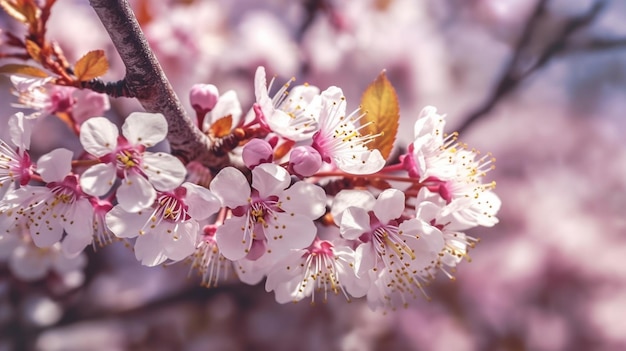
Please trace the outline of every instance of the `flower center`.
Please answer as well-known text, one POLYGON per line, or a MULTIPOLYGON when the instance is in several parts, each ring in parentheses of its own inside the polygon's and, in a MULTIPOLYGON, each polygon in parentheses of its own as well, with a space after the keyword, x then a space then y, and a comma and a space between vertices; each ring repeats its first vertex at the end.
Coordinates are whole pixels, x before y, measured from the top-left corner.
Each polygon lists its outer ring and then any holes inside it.
POLYGON ((175 194, 165 193, 161 193, 157 198, 156 202, 157 206, 155 213, 155 215, 160 217, 164 220, 172 222, 178 222, 187 220, 191 217, 188 213, 188 207, 179 196, 175 194))

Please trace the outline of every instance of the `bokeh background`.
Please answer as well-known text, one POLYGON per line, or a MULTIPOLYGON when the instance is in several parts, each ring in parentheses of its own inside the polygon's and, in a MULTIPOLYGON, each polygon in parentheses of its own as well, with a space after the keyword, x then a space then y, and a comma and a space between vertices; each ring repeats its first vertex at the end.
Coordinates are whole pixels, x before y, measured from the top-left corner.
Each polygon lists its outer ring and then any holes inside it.
MULTIPOLYGON (((0 350, 335 350, 356 351, 379 350, 509 350, 626 350, 626 340, 626 137, 626 2, 621 0, 226 0, 132 1, 134 9, 165 72, 188 108, 187 93, 193 83, 213 83, 222 91, 236 89, 245 107, 253 101, 253 71, 261 64, 281 82, 292 77, 324 88, 334 84, 343 88, 349 105, 356 109, 361 93, 383 68, 398 92, 402 116, 399 146, 411 143, 412 123, 424 105, 433 105, 448 116, 448 131, 461 130, 461 141, 497 157, 497 168, 489 174, 503 203, 498 226, 469 233, 482 240, 470 253, 473 261, 460 264, 454 282, 442 276, 426 289, 432 301, 416 300, 409 308, 386 314, 369 310, 363 300, 347 304, 341 295, 312 307, 307 301, 281 306, 261 286, 248 286, 232 281, 212 289, 199 288, 195 275, 188 276, 189 267, 182 264, 148 269, 136 262, 130 249, 119 243, 90 252, 84 276, 70 290, 52 276, 37 283, 19 282, 0 264, 0 350)), ((121 79, 124 69, 101 25, 86 1, 59 0, 52 13, 49 36, 59 42, 72 61, 92 49, 105 49, 113 65, 106 79, 121 79)), ((44 119, 35 134, 33 149, 43 151, 58 147, 77 148, 74 136, 55 118, 44 119)), ((140 108, 134 101, 117 99, 109 113, 114 120, 140 108)), ((12 114, 8 80, 2 77, 2 119, 12 114)), ((1 28, 15 28, 14 22, 2 15, 1 28)))

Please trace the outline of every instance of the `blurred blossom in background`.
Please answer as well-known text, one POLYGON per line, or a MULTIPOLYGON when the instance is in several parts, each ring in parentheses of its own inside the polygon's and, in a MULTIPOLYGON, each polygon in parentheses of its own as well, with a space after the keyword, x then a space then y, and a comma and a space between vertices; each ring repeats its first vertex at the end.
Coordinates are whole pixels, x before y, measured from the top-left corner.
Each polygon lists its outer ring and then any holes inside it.
MULTIPOLYGON (((173 1, 134 0, 133 8, 164 70, 189 111, 193 111, 186 97, 194 83, 214 83, 222 92, 235 88, 244 106, 254 101, 253 74, 259 64, 282 81, 292 77, 321 87, 342 86, 350 109, 356 108, 364 88, 384 69, 398 92, 401 108, 400 145, 412 142, 412 125, 423 106, 433 105, 448 116, 448 131, 461 130, 460 140, 497 157, 497 168, 489 173, 503 202, 497 226, 468 234, 480 239, 469 264, 460 265, 454 282, 442 275, 425 289, 432 300, 421 299, 407 309, 385 314, 370 311, 363 299, 347 304, 341 295, 313 307, 306 301, 280 306, 261 284, 251 287, 233 280, 211 289, 201 288, 185 263, 155 268, 142 267, 121 242, 90 252, 83 277, 77 272, 31 284, 11 278, 6 267, 0 267, 0 351, 18 347, 41 350, 452 350, 626 350, 626 266, 621 262, 626 256, 626 58, 626 2, 618 0, 431 0, 173 1)), ((60 43, 72 63, 85 51, 104 48, 112 62, 107 81, 123 76, 124 69, 105 31, 86 1, 58 0, 51 18, 49 36, 60 43)), ((61 121, 46 118, 33 135, 32 152, 60 147, 77 149, 61 121)), ((129 99, 116 99, 108 112, 114 121, 141 107, 129 99)), ((8 79, 2 77, 2 118, 12 115, 8 79)), ((3 29, 15 24, 4 16, 0 20, 3 29)))

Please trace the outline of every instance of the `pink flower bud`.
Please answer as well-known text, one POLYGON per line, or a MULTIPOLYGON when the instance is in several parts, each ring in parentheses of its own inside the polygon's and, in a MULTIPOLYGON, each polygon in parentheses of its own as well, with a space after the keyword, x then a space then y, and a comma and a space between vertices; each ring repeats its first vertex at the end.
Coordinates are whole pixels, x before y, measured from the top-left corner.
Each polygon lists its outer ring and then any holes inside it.
POLYGON ((196 84, 191 88, 189 96, 191 105, 198 114, 205 114, 211 111, 215 106, 219 98, 219 92, 216 86, 209 84, 196 84))
POLYGON ((298 176, 303 177, 307 177, 316 173, 320 168, 322 164, 322 158, 318 151, 309 146, 298 146, 291 151, 289 163, 289 167, 292 172, 298 176))
POLYGON ((266 141, 261 139, 251 139, 244 147, 242 153, 242 157, 245 165, 250 169, 252 169, 258 165, 262 163, 267 163, 273 161, 273 155, 274 151, 270 144, 266 141))

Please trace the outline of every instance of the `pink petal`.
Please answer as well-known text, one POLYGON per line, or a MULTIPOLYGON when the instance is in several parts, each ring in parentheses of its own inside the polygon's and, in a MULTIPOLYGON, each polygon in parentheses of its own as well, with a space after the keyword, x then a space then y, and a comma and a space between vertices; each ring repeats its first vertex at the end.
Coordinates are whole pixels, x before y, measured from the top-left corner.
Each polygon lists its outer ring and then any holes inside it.
POLYGON ((405 197, 404 193, 396 189, 388 189, 379 194, 373 208, 374 213, 381 223, 385 224, 392 220, 400 217, 404 211, 405 205, 405 197))
POLYGON ((291 213, 275 213, 276 219, 268 223, 268 227, 264 229, 267 240, 268 250, 276 251, 278 255, 284 254, 293 249, 301 249, 309 246, 314 240, 317 230, 312 220, 303 215, 291 213))
POLYGON ((281 207, 284 211, 298 213, 304 215, 312 219, 317 219, 325 213, 326 209, 326 195, 324 190, 320 187, 303 181, 299 181, 283 192, 280 197, 281 207))
POLYGON ((274 164, 267 163, 257 166, 252 172, 252 187, 258 191, 261 198, 266 198, 272 195, 279 195, 289 186, 291 178, 288 172, 283 168, 274 164))
POLYGON ((245 219, 240 217, 231 217, 224 222, 217 230, 216 237, 216 241, 219 249, 223 256, 234 261, 244 258, 247 254, 252 244, 252 239, 249 234, 245 234, 243 228, 246 226, 245 219))
POLYGON ((133 173, 129 173, 126 178, 122 182, 116 193, 119 205, 125 210, 129 212, 136 212, 151 206, 154 202, 156 198, 156 192, 152 185, 148 180, 137 174, 133 173))
POLYGON ((231 209, 246 204, 250 197, 251 190, 248 182, 245 176, 240 171, 233 167, 226 167, 217 174, 210 185, 210 190, 222 200, 223 204, 231 209))
POLYGON ((49 182, 63 180, 65 176, 69 174, 71 170, 71 161, 73 156, 73 152, 67 149, 62 148, 58 148, 40 157, 37 163, 37 170, 44 181, 49 182))

